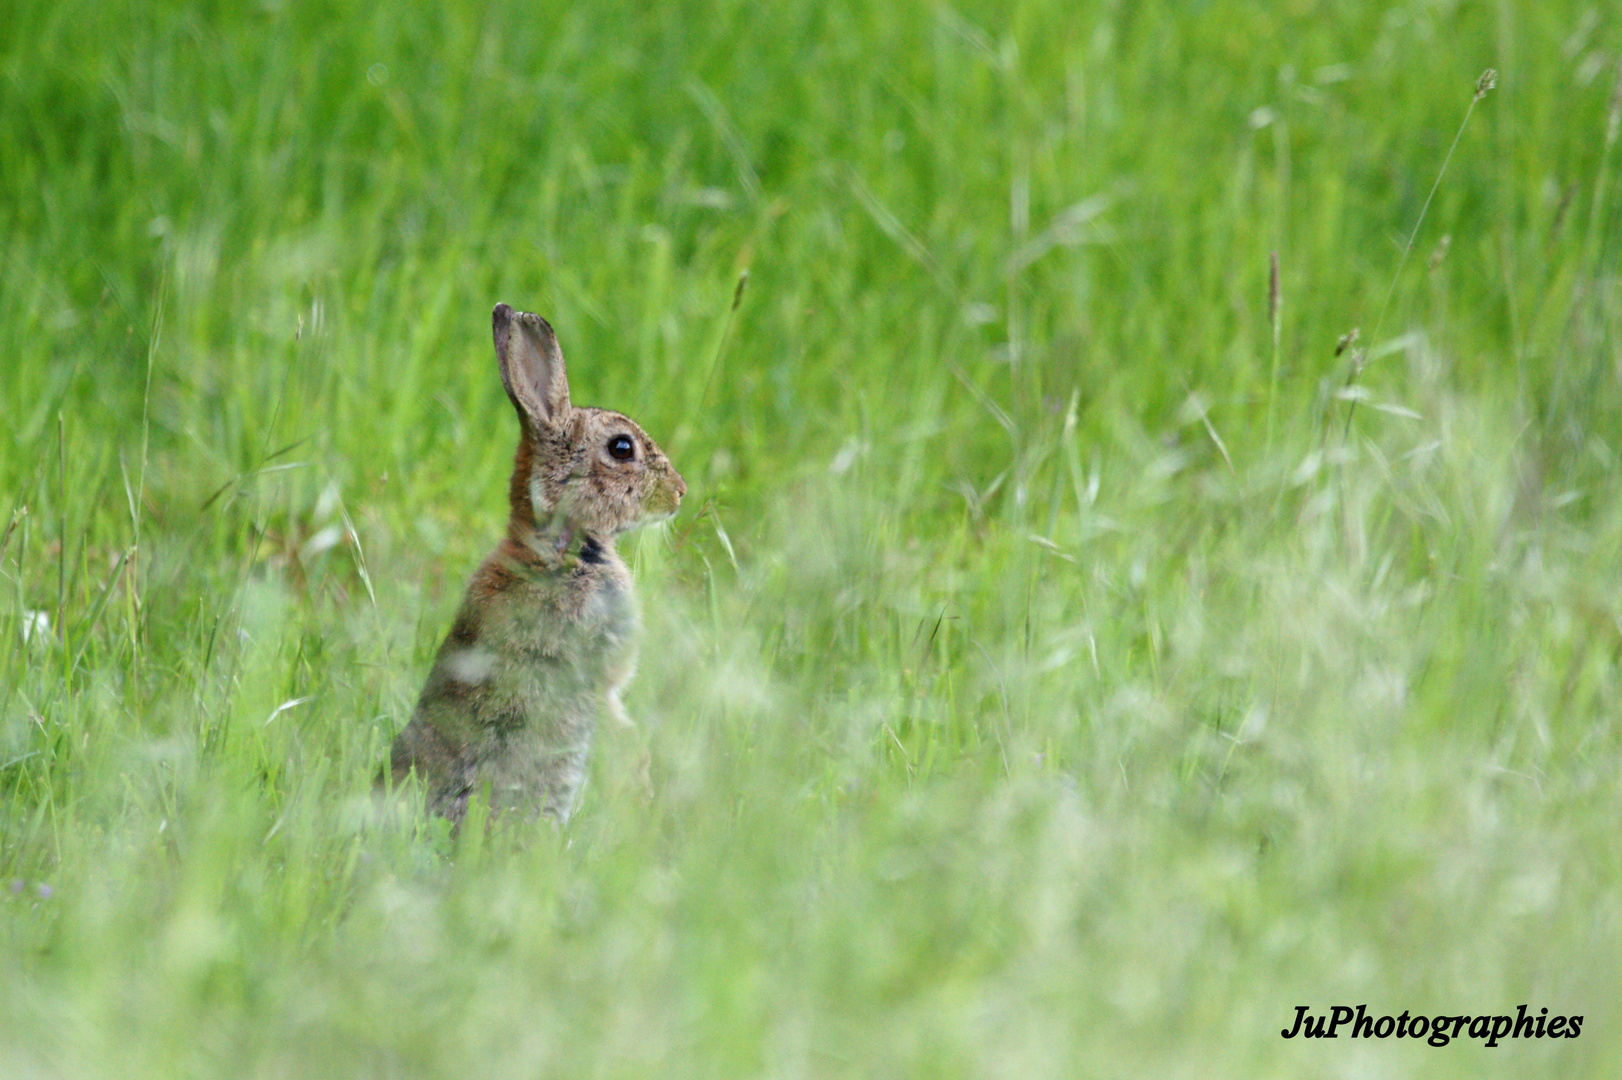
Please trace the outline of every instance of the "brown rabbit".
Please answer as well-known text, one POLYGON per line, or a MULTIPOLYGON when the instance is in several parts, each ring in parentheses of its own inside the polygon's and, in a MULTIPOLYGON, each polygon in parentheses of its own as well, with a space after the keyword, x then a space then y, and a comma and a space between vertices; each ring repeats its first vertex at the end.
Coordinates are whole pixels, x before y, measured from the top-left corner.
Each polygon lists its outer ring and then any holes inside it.
POLYGON ((624 720, 618 694, 633 673, 638 619, 629 572, 614 547, 616 534, 673 515, 687 487, 668 459, 636 423, 620 413, 570 404, 564 360, 551 326, 541 317, 498 304, 493 311, 493 336, 504 386, 518 414, 521 429, 509 491, 511 513, 506 537, 474 574, 457 617, 437 656, 412 716, 392 745, 391 771, 397 786, 414 770, 427 787, 429 810, 460 824, 472 793, 487 783, 491 810, 568 819, 582 784, 589 745, 601 710, 624 720))

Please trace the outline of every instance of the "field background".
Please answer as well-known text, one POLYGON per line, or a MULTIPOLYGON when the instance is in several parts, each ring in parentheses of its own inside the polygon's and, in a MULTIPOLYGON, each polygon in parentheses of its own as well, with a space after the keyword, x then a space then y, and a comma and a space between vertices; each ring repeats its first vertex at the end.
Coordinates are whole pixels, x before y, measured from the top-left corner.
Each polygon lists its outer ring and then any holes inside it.
POLYGON ((1615 1076, 1622 1057, 1622 685, 1622 313, 1617 10, 1573 1, 993 3, 198 4, 12 0, 0 38, 0 1067, 5 1077, 1615 1076), (584 805, 567 831, 451 837, 434 823, 379 824, 366 795, 474 564, 498 534, 516 425, 498 383, 487 321, 497 299, 550 316, 569 356, 575 400, 628 411, 667 449, 692 489, 675 523, 624 544, 640 580, 648 633, 628 729, 602 732, 584 805), (1503 1044, 1281 1040, 1297 1004, 1388 1012, 1584 1014, 1580 1039, 1503 1044), (1502 78, 1471 112, 1406 260, 1404 251, 1486 67, 1502 78))

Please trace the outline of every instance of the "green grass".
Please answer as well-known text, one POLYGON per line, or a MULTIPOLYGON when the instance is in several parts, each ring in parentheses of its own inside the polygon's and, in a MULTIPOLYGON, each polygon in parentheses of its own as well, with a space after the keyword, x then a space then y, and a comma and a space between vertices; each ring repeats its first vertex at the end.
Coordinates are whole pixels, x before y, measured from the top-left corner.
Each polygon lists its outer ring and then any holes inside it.
POLYGON ((1614 1076, 1622 1055, 1622 722, 1622 368, 1615 13, 1574 2, 829 4, 804 1, 576 6, 19 2, 0 36, 0 1016, 0 1075, 22 1077, 1614 1076), (628 411, 668 450, 692 489, 675 525, 629 543, 648 623, 630 730, 602 731, 584 804, 568 830, 479 834, 371 823, 366 795, 475 562, 498 535, 515 428, 488 341, 497 299, 550 316, 570 358, 575 400, 628 411), (1300 1003, 1387 1012, 1584 1014, 1580 1039, 1502 1044, 1280 1039, 1300 1003), (1485 67, 1502 81, 1473 110, 1399 277, 1404 248, 1485 67), (1267 301, 1270 252, 1278 252, 1282 299, 1277 354, 1267 301), (1334 345, 1360 326, 1365 365, 1334 345))

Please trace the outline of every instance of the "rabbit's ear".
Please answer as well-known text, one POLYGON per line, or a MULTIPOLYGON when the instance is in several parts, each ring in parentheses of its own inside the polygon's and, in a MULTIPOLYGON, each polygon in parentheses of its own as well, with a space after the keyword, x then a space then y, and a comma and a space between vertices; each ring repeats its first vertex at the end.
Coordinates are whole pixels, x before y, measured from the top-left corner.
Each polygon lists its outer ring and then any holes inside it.
POLYGON ((563 356, 551 326, 540 316, 515 310, 501 302, 493 311, 493 336, 504 386, 526 427, 534 430, 557 425, 570 409, 569 393, 563 356))

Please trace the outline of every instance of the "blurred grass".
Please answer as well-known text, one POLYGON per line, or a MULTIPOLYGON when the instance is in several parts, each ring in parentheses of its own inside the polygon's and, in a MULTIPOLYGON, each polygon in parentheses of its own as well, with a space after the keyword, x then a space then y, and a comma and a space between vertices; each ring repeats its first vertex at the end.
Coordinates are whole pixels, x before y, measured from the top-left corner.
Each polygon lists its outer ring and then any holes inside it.
POLYGON ((9 5, 0 50, 0 908, 0 1073, 10 1076, 845 1075, 1613 1076, 1619 1056, 1618 660, 1622 647, 1616 108, 1622 26, 1609 10, 1575 3, 1210 3, 416 5, 22 3, 9 5), (693 490, 674 527, 630 543, 650 627, 629 731, 603 731, 584 808, 565 834, 452 839, 432 823, 368 825, 364 795, 476 560, 497 534, 514 429, 487 344, 496 299, 546 313, 561 330, 576 399, 630 412, 669 450, 693 490), (1296 1004, 1366 1003, 1379 1013, 1584 1013, 1581 1039, 1501 1045, 1281 1041, 1296 1004), (1337 337, 1372 324, 1480 71, 1503 73, 1464 131, 1349 404, 1337 337), (1276 383, 1266 267, 1278 251, 1282 304, 1276 383), (723 348, 728 309, 743 270, 750 281, 723 348))

